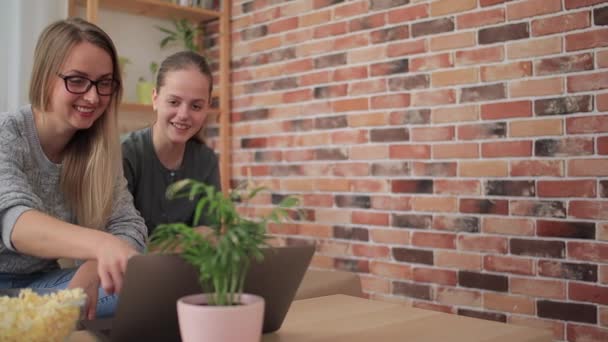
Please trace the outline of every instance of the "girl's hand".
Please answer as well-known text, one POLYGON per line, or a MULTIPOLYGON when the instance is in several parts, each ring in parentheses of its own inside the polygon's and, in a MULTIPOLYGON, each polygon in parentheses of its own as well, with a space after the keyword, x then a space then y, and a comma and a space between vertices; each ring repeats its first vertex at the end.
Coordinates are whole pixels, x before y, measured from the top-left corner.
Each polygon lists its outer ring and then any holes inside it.
POLYGON ((126 242, 110 234, 105 234, 104 238, 98 243, 96 252, 97 270, 101 283, 102 287, 107 294, 119 293, 122 287, 124 275, 126 270, 128 259, 138 253, 133 247, 126 242))
POLYGON ((100 280, 97 274, 97 262, 93 260, 89 260, 80 266, 69 283, 67 288, 82 288, 87 296, 85 309, 86 309, 85 315, 86 319, 93 320, 96 315, 96 310, 100 280))

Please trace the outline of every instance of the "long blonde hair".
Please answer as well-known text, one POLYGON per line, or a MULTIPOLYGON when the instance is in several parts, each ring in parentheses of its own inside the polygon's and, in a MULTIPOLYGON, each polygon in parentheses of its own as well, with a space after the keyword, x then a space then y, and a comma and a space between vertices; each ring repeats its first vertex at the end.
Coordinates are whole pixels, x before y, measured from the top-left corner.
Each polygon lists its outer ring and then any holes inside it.
MULTIPOLYGON (((61 188, 68 203, 75 215, 78 224, 86 227, 101 229, 105 226, 111 214, 115 184, 121 171, 121 153, 119 142, 116 116, 122 95, 122 85, 120 85, 112 97, 108 107, 89 129, 77 131, 64 150, 61 175, 61 188)), ((101 29, 95 25, 79 18, 58 21, 48 26, 41 35, 35 48, 34 63, 30 85, 29 96, 33 108, 43 112, 48 111, 51 99, 53 86, 60 69, 74 46, 83 42, 88 42, 104 50, 110 55, 113 65, 113 78, 122 84, 115 47, 109 36, 101 29)))

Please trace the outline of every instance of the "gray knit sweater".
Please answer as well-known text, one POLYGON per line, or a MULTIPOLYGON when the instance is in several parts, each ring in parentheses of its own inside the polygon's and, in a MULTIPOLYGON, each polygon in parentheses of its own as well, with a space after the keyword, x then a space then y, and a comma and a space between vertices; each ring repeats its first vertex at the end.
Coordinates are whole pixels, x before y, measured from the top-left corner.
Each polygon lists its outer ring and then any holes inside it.
MULTIPOLYGON (((0 248, 0 273, 25 274, 57 268, 56 260, 44 259, 20 253, 13 248, 10 238, 16 221, 23 212, 34 209, 66 222, 75 223, 75 216, 69 208, 60 188, 60 179, 61 165, 51 163, 42 150, 34 122, 31 106, 21 107, 17 112, 0 113, 0 229, 1 233, 0 248)), ((126 181, 122 175, 116 186, 112 214, 104 230, 125 240, 141 252, 144 248, 147 235, 147 229, 143 220, 134 208, 132 197, 126 187, 126 181)))

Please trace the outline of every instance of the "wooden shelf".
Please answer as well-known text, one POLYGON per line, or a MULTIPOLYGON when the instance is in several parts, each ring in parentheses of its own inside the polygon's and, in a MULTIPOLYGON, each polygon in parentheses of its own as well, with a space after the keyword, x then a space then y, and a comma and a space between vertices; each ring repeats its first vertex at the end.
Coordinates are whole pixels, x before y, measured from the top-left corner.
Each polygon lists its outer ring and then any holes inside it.
MULTIPOLYGON (((191 7, 182 6, 168 2, 157 0, 98 0, 100 8, 125 12, 140 16, 153 17, 164 19, 179 19, 184 18, 194 22, 216 20, 220 18, 220 12, 213 10, 191 7)), ((76 3, 80 6, 85 7, 87 0, 77 0, 76 3)))
POLYGON ((124 102, 120 104, 119 111, 122 112, 153 112, 153 110, 152 105, 135 103, 124 103, 124 102))

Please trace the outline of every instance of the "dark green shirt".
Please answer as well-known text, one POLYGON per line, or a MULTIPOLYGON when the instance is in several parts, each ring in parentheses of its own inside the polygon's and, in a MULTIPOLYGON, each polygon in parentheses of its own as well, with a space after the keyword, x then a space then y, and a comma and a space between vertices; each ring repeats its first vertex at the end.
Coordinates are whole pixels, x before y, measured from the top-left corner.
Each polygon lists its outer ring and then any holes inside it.
MULTIPOLYGON (((128 182, 128 189, 133 195, 135 207, 143 217, 148 228, 148 233, 151 234, 156 226, 163 223, 172 223, 181 222, 192 225, 193 216, 196 201, 190 201, 186 198, 168 200, 165 195, 166 187, 176 181, 188 178, 195 179, 209 185, 213 185, 220 190, 220 181, 218 159, 213 150, 204 144, 192 138, 187 142, 181 166, 176 170, 170 170, 164 167, 157 156, 152 143, 152 131, 150 127, 129 133, 122 141, 124 175, 128 182)), ((205 225, 206 221, 203 216, 199 225, 205 225)))

